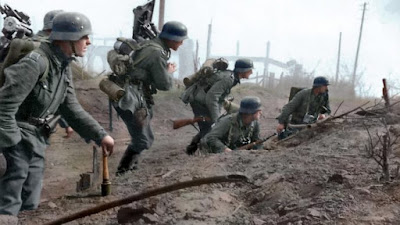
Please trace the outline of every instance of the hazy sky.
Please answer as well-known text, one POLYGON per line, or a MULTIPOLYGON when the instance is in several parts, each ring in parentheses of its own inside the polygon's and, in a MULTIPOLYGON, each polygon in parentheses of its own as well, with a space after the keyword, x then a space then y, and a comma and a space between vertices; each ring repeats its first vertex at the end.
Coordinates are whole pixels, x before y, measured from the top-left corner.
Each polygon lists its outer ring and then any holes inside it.
MULTIPOLYGON (((355 0, 166 0, 165 21, 174 20, 180 21, 187 25, 190 38, 199 41, 200 49, 200 57, 204 60, 206 48, 208 23, 213 22, 212 54, 219 55, 232 55, 236 53, 236 42, 240 41, 241 46, 240 54, 244 56, 265 56, 267 40, 271 42, 271 48, 270 57, 285 62, 294 59, 303 64, 307 71, 315 70, 317 75, 335 76, 339 34, 342 31, 341 71, 342 76, 352 73, 353 69, 361 19, 363 2, 367 2, 367 6, 358 66, 358 71, 364 71, 363 80, 365 87, 373 86, 373 94, 379 96, 381 88, 381 78, 386 77, 394 80, 400 75, 400 1, 394 0, 371 0, 367 1, 355 0)), ((113 1, 95 0, 0 0, 2 4, 6 3, 17 10, 25 12, 31 16, 34 30, 40 29, 43 24, 42 20, 45 13, 50 10, 59 9, 82 12, 91 19, 95 36, 102 36, 115 37, 121 34, 130 38, 133 17, 132 9, 147 0, 117 0, 113 1)), ((153 21, 158 24, 158 3, 153 21)))

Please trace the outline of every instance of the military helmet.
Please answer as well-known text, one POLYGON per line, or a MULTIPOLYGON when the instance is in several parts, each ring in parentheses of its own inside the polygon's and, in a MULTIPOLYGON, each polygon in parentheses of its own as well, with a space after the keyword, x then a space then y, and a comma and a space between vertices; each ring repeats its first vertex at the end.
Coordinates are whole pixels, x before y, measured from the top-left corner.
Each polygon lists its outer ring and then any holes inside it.
POLYGON ((76 41, 87 35, 92 34, 92 30, 90 20, 83 14, 76 12, 63 12, 58 14, 57 14, 53 20, 53 24, 52 31, 49 37, 50 40, 57 40, 76 41))
POLYGON ((43 22, 44 26, 43 26, 42 30, 51 30, 53 25, 53 20, 56 15, 62 12, 65 12, 62 10, 54 10, 47 12, 45 15, 43 22))
POLYGON ((187 33, 187 27, 183 24, 179 22, 175 21, 171 21, 166 23, 165 23, 159 36, 161 38, 174 41, 178 41, 178 42, 188 38, 187 33))
POLYGON ((318 76, 320 77, 316 77, 313 82, 313 87, 318 87, 325 86, 329 85, 329 82, 327 78, 322 76, 318 76))
POLYGON ((253 114, 260 110, 261 110, 261 102, 259 98, 255 96, 248 96, 244 98, 243 98, 240 103, 239 113, 248 114, 253 114))
POLYGON ((247 72, 253 69, 253 64, 252 60, 243 58, 244 59, 240 59, 236 60, 235 65, 234 72, 247 72))

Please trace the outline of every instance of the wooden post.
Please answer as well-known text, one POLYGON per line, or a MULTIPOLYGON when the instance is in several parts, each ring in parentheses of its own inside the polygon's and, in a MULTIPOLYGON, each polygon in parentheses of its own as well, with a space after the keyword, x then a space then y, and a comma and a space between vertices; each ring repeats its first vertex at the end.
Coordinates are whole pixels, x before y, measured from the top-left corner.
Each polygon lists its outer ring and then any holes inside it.
POLYGON ((268 87, 269 89, 273 89, 274 87, 275 73, 271 72, 269 76, 268 87))
POLYGON ((267 42, 266 51, 266 55, 264 63, 264 68, 263 85, 261 86, 265 87, 266 86, 266 82, 269 71, 269 62, 270 46, 270 41, 267 42))
POLYGON ((353 91, 355 91, 355 87, 356 73, 358 61, 358 57, 359 53, 361 40, 363 27, 364 18, 366 6, 366 3, 364 3, 363 6, 363 10, 361 23, 360 28, 358 42, 356 53, 355 61, 354 66, 352 77, 352 81, 353 91))
POLYGON ((239 56, 240 52, 240 43, 238 39, 236 46, 236 56, 239 56))
POLYGON ((340 32, 339 39, 338 53, 337 64, 336 69, 335 84, 337 84, 339 79, 340 62, 340 58, 341 46, 341 42, 342 32, 340 32))
POLYGON ((208 27, 208 32, 207 47, 206 58, 207 60, 210 56, 211 52, 211 42, 212 26, 212 22, 211 22, 208 27))
POLYGON ((386 80, 385 78, 381 81, 383 81, 383 88, 382 90, 383 98, 385 102, 385 106, 388 111, 390 111, 389 107, 390 105, 390 100, 389 98, 387 86, 386 80))
POLYGON ((159 31, 161 31, 164 24, 164 20, 165 8, 165 0, 160 0, 159 3, 159 16, 158 27, 159 31))

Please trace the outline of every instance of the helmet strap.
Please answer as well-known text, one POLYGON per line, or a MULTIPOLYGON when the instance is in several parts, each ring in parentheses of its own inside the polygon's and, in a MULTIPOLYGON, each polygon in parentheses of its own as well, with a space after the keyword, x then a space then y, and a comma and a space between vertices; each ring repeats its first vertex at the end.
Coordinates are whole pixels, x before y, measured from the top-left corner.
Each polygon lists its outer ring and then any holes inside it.
POLYGON ((75 46, 73 41, 71 41, 69 42, 73 53, 73 56, 76 56, 76 51, 75 46))

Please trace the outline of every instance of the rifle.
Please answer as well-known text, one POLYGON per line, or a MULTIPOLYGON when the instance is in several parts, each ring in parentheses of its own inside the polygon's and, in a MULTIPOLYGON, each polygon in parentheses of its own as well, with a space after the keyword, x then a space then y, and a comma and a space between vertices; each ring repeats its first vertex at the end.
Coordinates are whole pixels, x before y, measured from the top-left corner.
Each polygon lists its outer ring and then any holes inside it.
POLYGON ((137 42, 141 42, 141 41, 155 38, 159 33, 159 32, 155 26, 154 23, 151 22, 154 9, 155 1, 156 0, 152 0, 147 3, 141 6, 139 6, 133 9, 134 18, 133 25, 133 29, 132 38, 136 40, 137 42))
POLYGON ((173 129, 178 129, 185 126, 192 124, 194 124, 201 121, 209 121, 212 119, 208 117, 204 117, 202 116, 200 117, 195 117, 192 119, 187 119, 173 120, 173 129))
POLYGON ((258 145, 264 142, 277 135, 277 133, 275 133, 271 135, 264 138, 248 144, 242 146, 237 149, 239 150, 248 150, 252 149, 255 145, 258 145))

